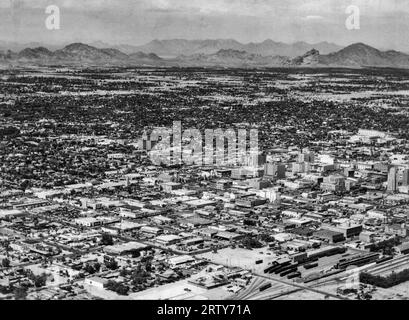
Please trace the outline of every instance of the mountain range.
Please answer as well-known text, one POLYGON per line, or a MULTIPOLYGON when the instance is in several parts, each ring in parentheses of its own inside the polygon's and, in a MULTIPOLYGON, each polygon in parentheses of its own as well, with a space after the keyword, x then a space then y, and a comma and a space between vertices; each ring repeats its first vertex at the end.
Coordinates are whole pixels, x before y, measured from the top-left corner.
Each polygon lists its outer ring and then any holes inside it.
MULTIPOLYGON (((223 40, 223 46, 229 41, 232 47, 218 49, 221 43, 216 40, 206 50, 202 47, 204 51, 209 50, 209 52, 190 53, 189 49, 187 54, 183 49, 192 44, 183 40, 179 49, 173 41, 172 55, 178 51, 184 53, 174 57, 170 54, 162 54, 162 58, 155 52, 142 51, 139 47, 135 51, 126 53, 116 48, 101 48, 81 43, 74 43, 53 51, 44 47, 26 48, 18 52, 9 50, 0 52, 0 64, 7 65, 32 64, 37 65, 120 65, 133 66, 141 65, 158 66, 201 67, 217 66, 222 67, 348 67, 386 67, 409 68, 409 55, 401 52, 391 50, 387 51, 382 51, 362 43, 357 43, 329 53, 322 52, 316 48, 310 48, 297 56, 281 54, 261 54, 261 44, 254 45, 253 49, 243 50, 238 46, 238 42, 234 40, 223 40)), ((270 42, 266 42, 264 47, 270 47, 270 42)))
MULTIPOLYGON (((148 53, 152 52, 160 56, 172 56, 202 54, 214 54, 221 50, 232 49, 240 51, 245 51, 252 54, 257 54, 265 56, 275 55, 280 56, 297 57, 312 49, 319 50, 321 53, 326 54, 340 50, 343 48, 333 43, 323 42, 315 44, 309 44, 305 42, 297 42, 290 44, 280 42, 276 42, 270 39, 257 43, 252 43, 244 44, 232 39, 198 40, 173 39, 171 40, 154 40, 143 46, 134 47, 133 50, 148 53)), ((116 48, 121 50, 121 46, 116 48)), ((127 48, 122 48, 126 50, 127 48)))
POLYGON ((108 65, 127 65, 132 64, 136 65, 141 64, 147 64, 151 65, 163 60, 154 53, 147 54, 142 52, 136 52, 128 55, 114 48, 107 48, 101 49, 82 43, 74 43, 66 46, 64 48, 52 51, 44 47, 26 48, 17 53, 9 50, 5 52, 0 52, 0 63, 14 64, 27 63, 43 65, 52 64, 85 64, 108 65))

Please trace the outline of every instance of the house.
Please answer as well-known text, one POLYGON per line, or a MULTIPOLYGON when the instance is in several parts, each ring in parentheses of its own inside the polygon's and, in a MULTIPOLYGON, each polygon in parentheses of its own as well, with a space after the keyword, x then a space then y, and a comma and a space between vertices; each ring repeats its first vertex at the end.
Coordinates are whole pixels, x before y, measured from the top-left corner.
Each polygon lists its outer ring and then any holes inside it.
POLYGON ((196 228, 198 227, 211 225, 213 222, 214 221, 198 217, 192 217, 180 221, 180 226, 190 228, 196 228))
POLYGON ((403 243, 397 247, 397 251, 402 254, 408 254, 409 252, 409 242, 405 242, 403 243))
POLYGON ((195 200, 187 201, 186 204, 194 208, 203 208, 207 206, 211 206, 216 205, 216 201, 204 199, 199 199, 195 200))
POLYGON ((181 255, 183 256, 178 256, 170 258, 167 261, 171 267, 174 267, 182 265, 187 263, 194 262, 195 260, 194 258, 188 255, 181 255))
POLYGON ((141 227, 140 231, 144 233, 157 235, 163 233, 163 230, 159 228, 155 227, 148 226, 145 226, 141 227))
POLYGON ((174 190, 181 189, 182 187, 183 186, 179 183, 173 182, 168 182, 161 184, 161 186, 164 192, 168 192, 169 193, 174 190))
POLYGON ((80 225, 86 227, 93 227, 102 225, 102 221, 96 218, 90 217, 86 217, 82 218, 78 218, 73 221, 78 225, 80 225))
POLYGON ((84 280, 84 284, 89 285, 95 287, 99 289, 104 289, 104 286, 107 284, 108 280, 100 277, 90 277, 92 278, 87 278, 84 280))
POLYGON ((385 228, 385 234, 390 235, 395 235, 403 237, 406 237, 408 233, 407 230, 406 225, 404 224, 394 224, 390 225, 386 225, 385 228))
POLYGON ((330 243, 334 243, 339 242, 345 240, 344 234, 341 232, 331 230, 323 229, 322 229, 315 232, 314 232, 313 236, 321 240, 326 240, 330 243))
POLYGON ((28 213, 22 210, 14 209, 9 210, 7 209, 0 209, 0 220, 8 220, 12 219, 26 215, 28 215, 28 213))
POLYGON ((206 228, 202 228, 195 231, 197 234, 207 238, 212 238, 216 233, 217 235, 218 231, 214 229, 206 228))
POLYGON ((181 237, 180 237, 176 235, 162 235, 157 237, 156 236, 155 241, 159 244, 165 246, 167 246, 175 244, 181 241, 181 237))
POLYGON ((238 240, 244 237, 243 236, 243 235, 237 233, 225 231, 220 231, 214 236, 217 238, 224 240, 230 241, 234 240, 238 240))
POLYGON ((147 245, 139 242, 131 241, 133 242, 129 242, 110 246, 106 246, 103 250, 108 254, 115 255, 124 255, 131 254, 135 252, 139 252, 143 250, 147 250, 151 247, 147 245))

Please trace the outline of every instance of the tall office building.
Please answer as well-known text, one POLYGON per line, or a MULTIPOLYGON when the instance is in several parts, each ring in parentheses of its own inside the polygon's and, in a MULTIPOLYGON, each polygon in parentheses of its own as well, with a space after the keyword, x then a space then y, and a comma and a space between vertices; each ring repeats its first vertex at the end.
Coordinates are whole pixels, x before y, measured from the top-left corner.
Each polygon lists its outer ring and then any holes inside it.
POLYGON ((257 168, 264 165, 266 162, 266 155, 264 154, 254 153, 250 153, 247 157, 247 165, 254 168, 257 168))
POLYGON ((293 174, 300 173, 301 173, 305 172, 305 168, 306 162, 296 162, 292 164, 292 170, 293 174))
POLYGON ((402 179, 402 185, 407 186, 409 185, 409 169, 407 168, 403 170, 402 179))
POLYGON ((270 163, 266 163, 264 167, 264 175, 268 177, 276 178, 277 179, 281 179, 285 178, 286 168, 287 167, 283 164, 270 163))
POLYGON ((387 191, 394 192, 396 191, 398 186, 397 171, 396 167, 392 166, 389 170, 387 184, 387 191))
POLYGON ((140 142, 141 142, 140 148, 143 150, 147 151, 151 151, 158 142, 157 140, 151 140, 150 136, 145 132, 143 134, 140 142))
POLYGON ((298 154, 298 162, 314 162, 314 153, 307 151, 309 150, 304 149, 303 151, 298 154))

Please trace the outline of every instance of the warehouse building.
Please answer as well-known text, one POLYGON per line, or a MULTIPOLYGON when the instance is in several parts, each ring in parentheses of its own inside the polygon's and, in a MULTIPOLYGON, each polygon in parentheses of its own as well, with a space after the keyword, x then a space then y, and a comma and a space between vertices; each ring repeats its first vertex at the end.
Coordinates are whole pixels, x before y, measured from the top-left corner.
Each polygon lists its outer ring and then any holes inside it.
POLYGON ((327 241, 330 243, 334 243, 342 241, 346 240, 345 239, 344 234, 341 232, 330 230, 325 229, 321 229, 313 233, 313 236, 318 239, 322 240, 327 241))

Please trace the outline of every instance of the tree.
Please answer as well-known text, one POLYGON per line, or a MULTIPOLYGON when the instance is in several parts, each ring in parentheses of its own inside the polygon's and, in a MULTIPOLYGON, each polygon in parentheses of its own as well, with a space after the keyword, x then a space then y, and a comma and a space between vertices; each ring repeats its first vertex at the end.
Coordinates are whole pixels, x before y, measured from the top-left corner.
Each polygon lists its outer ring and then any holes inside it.
POLYGON ((6 257, 9 258, 10 242, 7 238, 6 240, 2 241, 2 245, 4 248, 6 252, 6 257))
POLYGON ((120 295, 127 295, 129 290, 129 287, 127 286, 112 280, 109 280, 105 285, 104 287, 109 290, 113 291, 119 294, 120 295))
POLYGON ((6 268, 10 267, 10 260, 6 258, 4 258, 1 263, 4 268, 6 268))
POLYGON ((147 278, 149 277, 149 273, 145 270, 142 268, 141 264, 138 264, 135 270, 131 275, 132 283, 135 286, 145 283, 147 278))
POLYGON ((22 286, 21 286, 14 288, 14 296, 15 300, 25 300, 27 296, 27 288, 22 286))
POLYGON ((95 262, 93 266, 97 273, 98 271, 99 273, 100 267, 101 269, 101 264, 99 262, 95 262))
POLYGON ((6 286, 0 285, 0 293, 6 295, 11 293, 12 291, 13 293, 13 287, 11 286, 6 286))
POLYGON ((120 276, 125 277, 129 275, 130 273, 131 275, 131 271, 126 270, 128 269, 122 268, 120 271, 120 276))
POLYGON ((147 261, 145 264, 145 269, 147 272, 151 272, 152 270, 152 265, 151 261, 147 261))
POLYGON ((100 269, 100 264, 98 262, 91 264, 92 263, 88 263, 84 266, 84 270, 90 274, 93 274, 99 271, 100 269))
POLYGON ((23 181, 22 181, 20 185, 20 189, 22 189, 24 191, 30 187, 30 182, 29 180, 25 180, 23 181))
POLYGON ((257 222, 256 220, 250 219, 245 219, 243 222, 244 225, 251 226, 256 226, 257 222))
POLYGON ((105 265, 108 269, 115 270, 118 268, 118 264, 116 260, 114 259, 110 260, 105 261, 105 265))
POLYGON ((30 278, 34 283, 35 287, 39 288, 45 286, 46 284, 47 279, 47 275, 44 273, 40 274, 42 275, 36 275, 32 274, 31 273, 30 278))
POLYGON ((251 237, 247 236, 242 241, 243 246, 248 249, 259 248, 263 247, 262 246, 262 244, 257 240, 251 237))
POLYGON ((270 242, 274 241, 274 238, 271 236, 267 234, 261 234, 259 237, 260 240, 266 242, 270 242))
POLYGON ((140 252, 139 251, 135 251, 133 252, 132 253, 132 258, 138 258, 140 256, 140 252))
POLYGON ((102 234, 102 238, 101 243, 104 245, 113 245, 113 239, 111 235, 107 233, 103 233, 105 234, 102 234))

